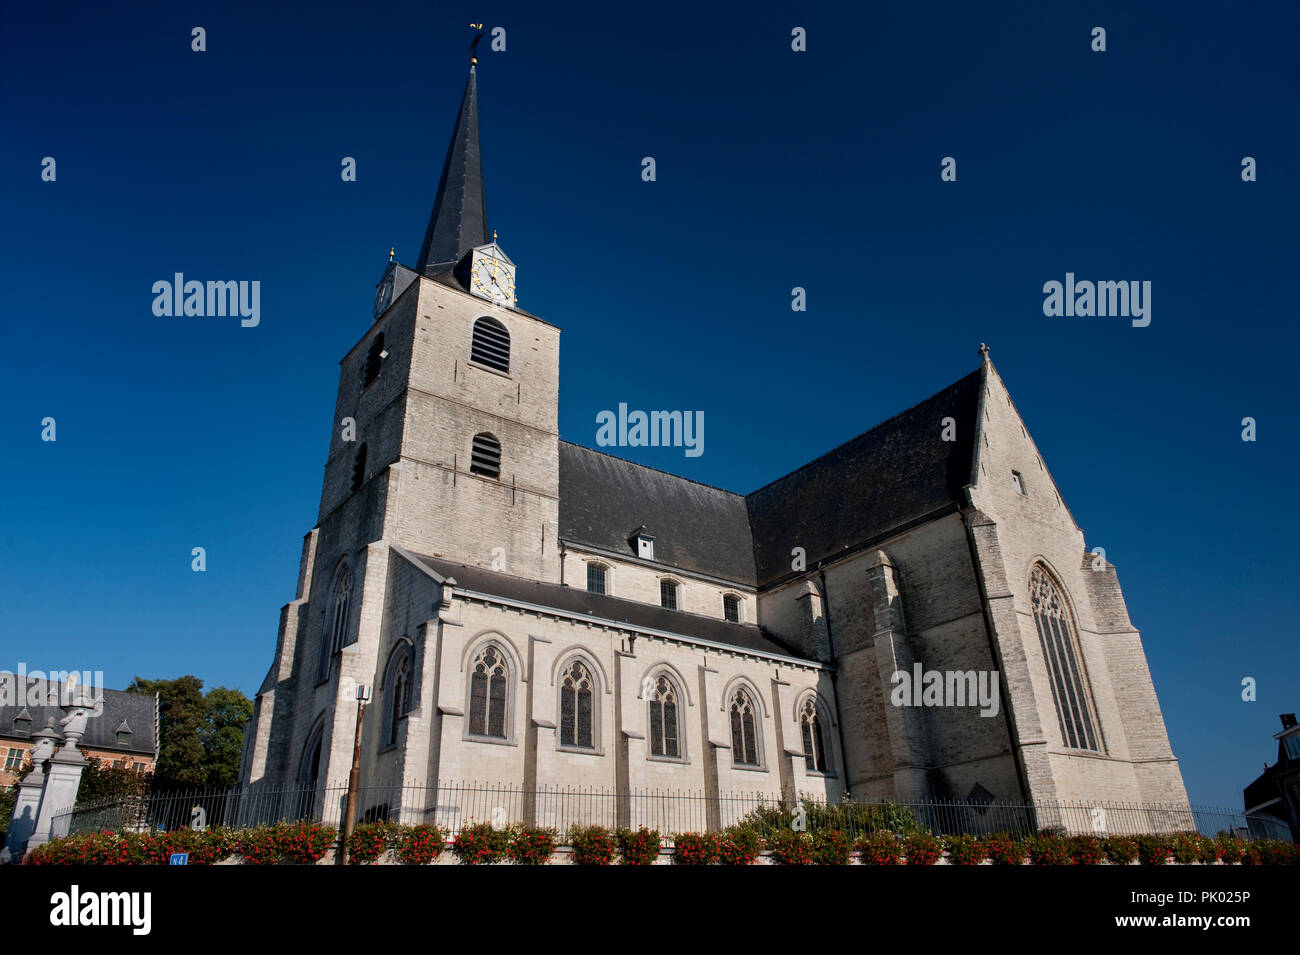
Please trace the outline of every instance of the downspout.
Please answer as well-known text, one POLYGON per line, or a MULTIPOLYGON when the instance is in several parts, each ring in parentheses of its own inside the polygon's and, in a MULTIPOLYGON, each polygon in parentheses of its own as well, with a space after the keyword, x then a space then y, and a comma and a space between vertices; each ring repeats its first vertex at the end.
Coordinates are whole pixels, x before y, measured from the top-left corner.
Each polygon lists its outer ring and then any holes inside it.
POLYGON ((849 795, 848 782, 847 752, 845 747, 842 712, 840 712, 841 703, 838 685, 838 662, 836 656, 831 622, 829 593, 825 573, 820 561, 818 566, 828 642, 828 652, 834 667, 831 671, 831 680, 836 702, 836 726, 841 758, 844 787, 844 795, 849 795))

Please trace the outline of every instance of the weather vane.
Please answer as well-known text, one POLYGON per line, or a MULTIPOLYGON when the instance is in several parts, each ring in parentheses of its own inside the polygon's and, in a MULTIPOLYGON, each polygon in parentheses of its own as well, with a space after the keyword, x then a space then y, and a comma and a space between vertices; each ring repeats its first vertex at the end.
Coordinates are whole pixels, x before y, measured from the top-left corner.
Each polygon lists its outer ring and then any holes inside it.
POLYGON ((475 36, 469 47, 471 54, 471 66, 477 65, 477 59, 476 55, 477 47, 483 36, 483 23, 472 23, 468 26, 477 31, 475 36))

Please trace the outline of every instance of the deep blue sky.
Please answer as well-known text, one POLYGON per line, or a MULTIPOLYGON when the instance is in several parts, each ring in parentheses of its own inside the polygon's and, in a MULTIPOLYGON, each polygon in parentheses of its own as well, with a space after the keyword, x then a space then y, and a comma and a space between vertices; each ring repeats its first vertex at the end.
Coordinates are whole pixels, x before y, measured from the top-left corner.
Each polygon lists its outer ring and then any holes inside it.
POLYGON ((1274 752, 1278 713, 1300 709, 1296 543, 1296 244, 1300 17, 1296 3, 854 4, 570 7, 393 2, 381 6, 148 4, 109 13, 100 5, 8 4, 1 18, 0 309, 4 324, 0 555, 0 668, 104 669, 109 684, 189 673, 254 694, 272 659, 279 607, 293 597, 302 535, 314 525, 341 358, 364 332, 390 244, 407 263, 416 258, 466 72, 470 18, 508 29, 506 53, 482 52, 479 86, 490 219, 519 268, 519 305, 562 327, 561 436, 594 445, 596 412, 617 406, 704 410, 705 455, 689 460, 677 449, 628 450, 634 460, 743 493, 764 484, 974 370, 985 340, 1087 540, 1117 565, 1193 802, 1232 805, 1274 752), (261 280, 262 325, 246 330, 234 319, 154 318, 150 285, 180 270, 190 278, 261 280), (1152 280, 1152 325, 1139 330, 1120 318, 1045 318, 1041 286, 1070 270, 1082 278, 1152 280), (940 157, 957 157, 958 182, 939 182, 940 157), (808 28, 809 52, 790 52, 790 29, 808 28), (808 288, 809 312, 791 313, 790 289, 808 288), (340 181, 341 157, 357 157, 358 182, 340 181), (1259 182, 1241 182, 1240 159, 1258 159, 1259 182), (58 443, 40 442, 42 417, 57 418, 58 443), (1258 703, 1240 701, 1242 677, 1258 679, 1258 703), (1108 53, 1090 51, 1090 30, 1108 29, 1108 53), (658 182, 641 182, 641 157, 657 158, 658 182), (208 572, 190 571, 194 545, 207 547, 208 572), (1258 419, 1259 441, 1239 440, 1245 415, 1258 419), (43 156, 57 159, 57 183, 39 180, 43 156), (207 53, 189 49, 194 25, 207 28, 207 53))

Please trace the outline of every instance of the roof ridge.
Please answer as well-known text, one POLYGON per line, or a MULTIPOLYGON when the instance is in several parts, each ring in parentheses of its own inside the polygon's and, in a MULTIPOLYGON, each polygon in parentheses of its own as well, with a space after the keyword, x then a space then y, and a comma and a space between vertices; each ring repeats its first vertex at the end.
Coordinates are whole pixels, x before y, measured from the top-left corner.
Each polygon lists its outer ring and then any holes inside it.
POLYGON ((613 460, 639 468, 668 476, 679 480, 724 493, 743 500, 747 496, 742 493, 723 488, 657 468, 653 467, 574 442, 560 439, 560 444, 567 444, 573 447, 609 458, 613 460))
POLYGON ((983 365, 978 368, 903 410, 880 422, 867 430, 844 441, 808 462, 744 495, 747 500, 762 491, 815 465, 819 462, 851 444, 876 432, 950 390, 959 386, 982 373, 983 365))

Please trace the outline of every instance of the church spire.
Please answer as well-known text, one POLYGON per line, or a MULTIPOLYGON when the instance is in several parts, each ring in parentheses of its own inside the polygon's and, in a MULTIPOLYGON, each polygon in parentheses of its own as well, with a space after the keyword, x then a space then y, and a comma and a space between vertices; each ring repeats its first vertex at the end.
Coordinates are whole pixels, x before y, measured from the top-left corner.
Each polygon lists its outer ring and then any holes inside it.
POLYGON ((433 208, 419 257, 418 268, 422 273, 429 274, 456 265, 470 249, 489 243, 489 234, 482 169, 477 108, 476 67, 472 65, 442 172, 433 208))

